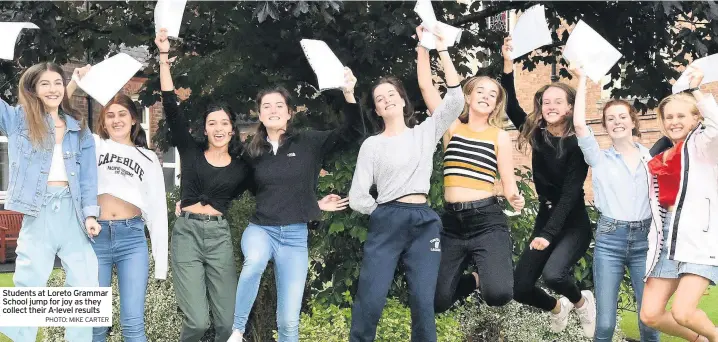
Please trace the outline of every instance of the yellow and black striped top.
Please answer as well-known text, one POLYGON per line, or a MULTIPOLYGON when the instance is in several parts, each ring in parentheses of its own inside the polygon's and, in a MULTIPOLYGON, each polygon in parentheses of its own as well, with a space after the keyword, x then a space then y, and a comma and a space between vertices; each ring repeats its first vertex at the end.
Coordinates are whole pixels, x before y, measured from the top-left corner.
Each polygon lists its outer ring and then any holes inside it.
POLYGON ((467 124, 458 124, 451 137, 444 154, 444 162, 443 167, 445 187, 460 187, 493 192, 497 171, 498 136, 500 129, 492 126, 480 132, 472 131, 467 124))

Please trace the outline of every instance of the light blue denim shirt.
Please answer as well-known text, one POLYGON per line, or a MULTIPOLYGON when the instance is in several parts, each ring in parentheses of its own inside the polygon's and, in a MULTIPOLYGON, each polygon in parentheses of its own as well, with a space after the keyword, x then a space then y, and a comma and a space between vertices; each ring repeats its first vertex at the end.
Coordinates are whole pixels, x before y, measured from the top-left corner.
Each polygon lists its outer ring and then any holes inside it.
MULTIPOLYGON (((52 144, 46 148, 33 146, 29 138, 25 113, 20 106, 14 107, 9 105, 4 101, 0 99, 0 130, 8 137, 9 173, 9 181, 5 208, 31 216, 36 216, 39 212, 43 205, 52 158, 53 151, 52 144)), ((78 121, 68 115, 64 115, 67 129, 62 142, 62 149, 65 167, 68 178, 69 188, 77 215, 83 227, 85 218, 92 216, 99 217, 100 208, 97 204, 97 167, 95 159, 95 143, 92 135, 88 128, 81 129, 78 121)), ((47 114, 46 120, 51 128, 53 124, 51 116, 47 114)), ((53 130, 51 136, 53 143, 55 138, 53 130)))
MULTIPOLYGON (((620 153, 612 146, 610 148, 601 150, 593 132, 589 126, 589 135, 582 137, 578 137, 578 144, 582 151, 586 162, 592 168, 592 181, 595 203, 602 215, 618 220, 627 221, 640 221, 651 217, 648 183, 648 171, 641 161, 634 170, 630 170, 620 153)), ((635 143, 642 155, 650 159, 650 151, 641 144, 635 143)))

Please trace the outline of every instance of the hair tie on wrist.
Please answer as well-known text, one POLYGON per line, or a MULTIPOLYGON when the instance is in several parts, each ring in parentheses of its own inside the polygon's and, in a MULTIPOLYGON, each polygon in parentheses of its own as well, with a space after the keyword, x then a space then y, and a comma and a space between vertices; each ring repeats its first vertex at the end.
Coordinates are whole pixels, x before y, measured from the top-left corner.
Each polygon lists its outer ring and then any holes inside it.
POLYGON ((444 52, 448 52, 448 49, 443 49, 445 50, 437 50, 438 53, 444 52))
POLYGON ((159 54, 169 54, 169 51, 160 51, 159 54))
POLYGON ((685 93, 692 93, 692 92, 700 90, 700 87, 695 87, 691 88, 684 90, 685 93))

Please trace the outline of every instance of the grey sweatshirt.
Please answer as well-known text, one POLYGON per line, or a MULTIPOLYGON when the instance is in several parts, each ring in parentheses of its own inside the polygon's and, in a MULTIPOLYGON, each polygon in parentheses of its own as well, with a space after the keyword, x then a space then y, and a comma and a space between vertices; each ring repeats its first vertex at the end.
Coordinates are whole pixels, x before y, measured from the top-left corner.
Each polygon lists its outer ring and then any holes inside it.
POLYGON ((407 129, 399 135, 395 136, 375 135, 366 139, 360 149, 349 195, 349 204, 352 209, 361 213, 369 215, 376 209, 377 205, 395 200, 410 194, 428 194, 430 187, 430 179, 433 168, 433 156, 438 143, 445 132, 461 113, 465 103, 461 85, 449 89, 433 115, 417 126, 407 129), (377 187, 378 196, 376 200, 370 195, 369 189, 374 183, 377 187))

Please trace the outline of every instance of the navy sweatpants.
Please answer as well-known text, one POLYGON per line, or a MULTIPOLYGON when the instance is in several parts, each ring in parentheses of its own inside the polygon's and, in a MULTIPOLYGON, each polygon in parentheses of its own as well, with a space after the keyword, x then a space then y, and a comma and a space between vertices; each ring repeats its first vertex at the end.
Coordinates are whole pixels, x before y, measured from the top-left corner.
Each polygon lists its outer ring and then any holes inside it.
POLYGON ((409 204, 397 202, 391 202, 377 206, 370 218, 370 227, 364 247, 364 254, 359 279, 358 290, 352 310, 352 322, 350 334, 350 342, 375 341, 376 330, 397 265, 400 258, 406 267, 406 277, 409 288, 409 295, 412 320, 412 332, 411 341, 432 342, 437 341, 434 313, 434 298, 438 272, 441 258, 440 241, 441 219, 427 204, 409 204))

